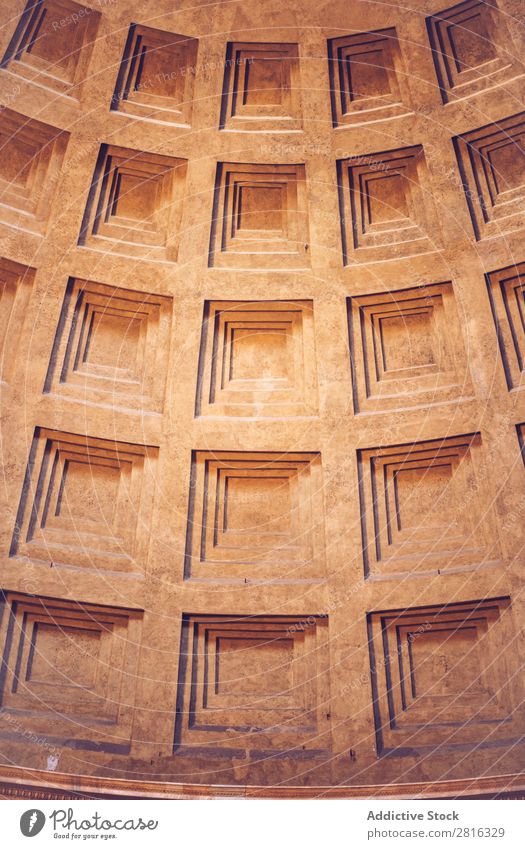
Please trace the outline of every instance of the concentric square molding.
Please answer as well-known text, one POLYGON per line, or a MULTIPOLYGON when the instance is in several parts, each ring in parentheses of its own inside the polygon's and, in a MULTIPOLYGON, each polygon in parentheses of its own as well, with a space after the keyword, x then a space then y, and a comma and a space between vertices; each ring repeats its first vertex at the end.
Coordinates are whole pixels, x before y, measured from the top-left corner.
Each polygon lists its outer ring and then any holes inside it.
POLYGON ((282 43, 230 43, 227 47, 220 125, 221 129, 244 131, 283 131, 300 130, 302 126, 298 45, 282 43))
POLYGON ((9 109, 3 109, 0 125, 0 222, 19 229, 43 235, 46 231, 51 206, 69 137, 68 133, 26 117, 9 109))
POLYGON ((487 280, 488 290, 495 324, 499 347, 506 378, 508 390, 523 389, 525 348, 525 263, 521 263, 487 274, 487 280))
POLYGON ((197 393, 196 415, 252 417, 274 417, 316 415, 318 408, 313 311, 312 301, 212 301, 205 304, 203 320, 197 393))
POLYGON ((325 567, 321 464, 320 455, 316 453, 194 451, 192 458, 185 565, 185 578, 200 581, 286 583, 318 582, 323 579, 325 567))
POLYGON ((487 475, 484 469, 480 434, 471 434, 402 445, 388 446, 358 451, 358 463, 363 555, 366 578, 389 578, 473 570, 498 563, 500 559, 499 534, 492 507, 487 475))
POLYGON ((510 81, 516 72, 509 57, 508 46, 511 40, 504 14, 500 12, 494 0, 467 0, 426 19, 430 42, 443 102, 467 97, 510 81))
POLYGON ((79 99, 82 85, 88 74, 88 67, 101 16, 96 9, 66 0, 28 0, 9 45, 0 64, 0 68, 8 68, 13 73, 30 81, 60 94, 79 99))
POLYGON ((473 398, 473 393, 452 282, 426 285, 397 291, 347 298, 349 326, 354 408, 355 412, 380 412, 439 404, 458 399, 473 398))
POLYGON ((210 242, 209 265, 213 267, 256 269, 301 269, 309 266, 309 244, 305 174, 305 165, 271 165, 219 163, 217 167, 213 214, 210 242))
POLYGON ((143 574, 147 559, 155 483, 156 448, 49 430, 37 427, 33 438, 10 549, 10 556, 64 566, 108 572, 143 574))
POLYGON ((35 269, 12 262, 0 257, 0 382, 10 382, 19 353, 19 343, 25 315, 34 281, 35 269))
POLYGON ((68 283, 52 350, 44 391, 67 395, 79 401, 94 403, 120 409, 161 412, 163 408, 167 367, 166 352, 169 348, 172 308, 172 298, 160 296, 72 278, 68 283))
POLYGON ((67 0, 28 0, 0 66, 30 81, 60 94, 79 99, 82 84, 87 76, 89 63, 101 16, 98 10, 67 0))
POLYGON ((117 80, 111 108, 139 118, 182 126, 190 126, 194 78, 197 59, 198 45, 197 39, 136 24, 131 24, 117 80))
POLYGON ((103 251, 120 253, 128 256, 151 261, 175 261, 177 257, 178 240, 187 163, 186 160, 102 144, 97 162, 79 237, 79 244, 103 251))
POLYGON ((184 614, 182 624, 174 750, 175 755, 232 756, 243 758, 263 754, 293 758, 313 757, 330 753, 329 694, 329 658, 327 637, 328 619, 322 616, 221 616, 184 614))
POLYGON ((442 751, 448 748, 494 746, 520 740, 518 725, 524 726, 513 713, 510 689, 513 675, 519 674, 508 648, 515 637, 509 597, 375 612, 367 615, 377 751, 379 755, 415 755, 436 746, 442 751))
POLYGON ((7 592, 0 595, 0 644, 2 648, 2 665, 0 675, 0 739, 16 739, 21 736, 17 728, 23 727, 25 740, 45 736, 46 744, 126 754, 130 751, 137 668, 143 612, 106 606, 7 592))
POLYGON ((525 111, 524 112, 458 136, 453 139, 466 198, 471 217, 476 240, 502 235, 523 227, 525 223, 525 111))
POLYGON ((328 39, 328 52, 333 126, 364 124, 410 114, 408 89, 406 85, 406 72, 400 51, 395 28, 380 30, 328 39))
POLYGON ((437 223, 434 205, 426 190, 429 178, 423 148, 419 145, 375 154, 355 156, 338 162, 338 177, 343 247, 343 257, 345 265, 355 261, 370 262, 406 257, 437 250, 437 223))

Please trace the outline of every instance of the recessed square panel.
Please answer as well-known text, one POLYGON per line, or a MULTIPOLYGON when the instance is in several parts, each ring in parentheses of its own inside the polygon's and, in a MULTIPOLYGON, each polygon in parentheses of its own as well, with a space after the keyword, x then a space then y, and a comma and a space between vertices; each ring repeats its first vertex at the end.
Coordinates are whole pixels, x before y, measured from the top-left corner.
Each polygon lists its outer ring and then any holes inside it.
POLYGON ((254 106, 264 106, 281 105, 283 98, 284 77, 285 77, 282 58, 273 54, 269 50, 268 55, 255 55, 246 65, 242 102, 243 105, 254 106))
POLYGON ((92 338, 84 351, 83 361, 101 367, 111 367, 114 350, 114 341, 116 337, 122 341, 120 350, 122 361, 132 366, 140 336, 141 321, 109 310, 100 312, 94 310, 91 319, 91 328, 92 338))
POLYGON ((422 532, 426 536, 431 536, 435 528, 439 527, 439 521, 433 524, 430 518, 434 507, 450 484, 453 473, 453 464, 446 459, 433 465, 409 466, 405 468, 401 467, 394 472, 392 480, 396 510, 395 519, 396 526, 399 531, 412 529, 417 532, 422 532), (422 517, 430 517, 425 528, 421 528, 422 517))
POLYGON ((92 688, 95 683, 95 673, 100 649, 101 631, 78 627, 58 626, 54 624, 38 623, 33 627, 31 652, 28 660, 27 679, 29 686, 37 684, 49 684, 67 687, 92 688))
POLYGON ((525 155, 517 155, 516 145, 524 146, 525 138, 525 126, 522 132, 517 133, 513 140, 503 142, 499 145, 491 147, 487 155, 494 183, 497 188, 499 194, 521 187, 525 184, 525 155))
POLYGON ((155 211, 157 191, 156 182, 144 180, 144 175, 140 173, 134 173, 132 169, 123 168, 119 173, 118 180, 119 184, 109 211, 109 215, 119 218, 134 220, 140 222, 144 220, 150 221, 155 211))
POLYGON ((390 90, 388 71, 381 63, 384 53, 379 49, 360 53, 358 52, 353 53, 349 71, 351 84, 350 92, 351 100, 388 94, 390 90))
POLYGON ((115 252, 139 259, 147 259, 151 261, 172 261, 176 259, 186 171, 186 160, 117 147, 102 144, 97 162, 79 237, 79 244, 109 253, 115 252))
POLYGON ((309 243, 307 209, 305 187, 305 171, 303 165, 257 165, 218 163, 215 189, 213 217, 210 239, 209 266, 222 268, 269 269, 287 269, 306 268, 309 264, 309 243))
POLYGON ((218 695, 231 695, 265 697, 277 696, 290 691, 293 686, 292 668, 293 664, 293 639, 269 633, 258 637, 226 636, 216 638, 215 654, 218 662, 216 670, 215 691, 218 695), (247 658, 249 658, 251 668, 247 669, 247 658))
POLYGON ((500 562, 501 554, 495 514, 484 503, 482 496, 488 483, 482 462, 480 436, 476 434, 358 451, 358 460, 364 569, 366 578, 373 579, 414 576, 424 574, 465 571, 500 562))
POLYGON ((476 622, 459 627, 454 621, 440 627, 418 634, 416 639, 411 640, 412 668, 417 671, 417 684, 413 685, 414 695, 451 697, 474 692, 483 692, 480 680, 479 634, 476 622), (466 656, 470 659, 468 665, 463 662, 466 656))
POLYGON ((37 85, 50 89, 60 94, 79 99, 82 85, 87 75, 87 71, 101 16, 100 11, 68 0, 29 0, 23 12, 0 66, 5 68, 37 85))
POLYGON ((136 24, 131 24, 112 101, 112 109, 143 119, 189 127, 191 120, 194 76, 197 59, 198 43, 197 39, 136 24))
POLYGON ((130 748, 143 612, 81 602, 7 592, 1 595, 0 605, 5 615, 0 618, 0 639, 3 673, 0 679, 0 737, 9 740, 13 730, 13 717, 18 716, 23 725, 26 746, 45 739, 46 745, 104 751, 116 754, 128 754, 130 748))
POLYGON ((448 36, 455 55, 457 68, 459 72, 478 66, 493 59, 496 54, 495 46, 490 40, 488 14, 484 13, 484 9, 490 8, 488 4, 476 3, 473 9, 471 5, 471 16, 467 21, 463 20, 450 25, 448 29, 448 36))
POLYGON ((363 185, 368 194, 368 217, 369 225, 388 223, 404 220, 410 215, 407 200, 407 188, 404 173, 400 173, 393 173, 387 176, 376 175, 376 177, 369 175, 363 185))
POLYGON ((522 72, 518 63, 511 60, 508 48, 511 38, 504 14, 499 10, 495 0, 466 0, 461 3, 427 18, 427 27, 443 102, 471 96, 488 89, 503 85, 522 72))
POLYGON ((317 412, 317 379, 312 304, 308 301, 273 302, 269 301, 249 302, 206 302, 204 313, 197 392, 196 415, 252 417, 273 417, 313 415, 317 412))
POLYGON ((186 579, 206 581, 301 583, 320 581, 324 571, 324 534, 320 515, 321 472, 319 455, 311 453, 212 452, 198 451, 193 454, 187 535, 185 575, 186 579))
POLYGON ((84 403, 88 398, 90 403, 141 412, 159 412, 163 409, 167 366, 165 352, 169 344, 171 324, 172 304, 171 298, 101 284, 72 277, 68 284, 51 354, 44 392, 58 393, 84 403))
POLYGON ((385 372, 395 372, 407 368, 411 370, 436 364, 436 356, 433 350, 432 339, 432 314, 429 309, 407 310, 406 314, 395 314, 380 316, 379 321, 380 334, 383 344, 383 363, 385 372))
POLYGON ((421 753, 441 746, 467 748, 481 746, 489 740, 492 746, 511 737, 519 737, 521 720, 511 706, 511 684, 513 673, 503 648, 512 641, 514 632, 509 597, 467 602, 381 611, 367 614, 377 750, 379 755, 392 754, 399 756, 421 753))
POLYGON ((286 205, 286 193, 283 186, 267 184, 259 185, 240 185, 238 190, 239 195, 235 219, 235 225, 237 230, 250 230, 257 231, 261 230, 278 231, 284 236, 283 222, 285 217, 286 205))
POLYGON ((420 145, 376 154, 356 156, 338 162, 341 221, 341 229, 343 240, 343 254, 345 265, 353 260, 369 262, 406 257, 436 250, 437 217, 433 203, 425 190, 428 176, 423 150, 420 145))
POLYGON ((328 54, 331 90, 333 127, 355 124, 369 123, 410 114, 410 97, 406 82, 407 76, 400 51, 395 28, 339 37, 328 41, 328 54))
POLYGON ((503 235, 522 227, 525 220, 525 112, 458 136, 453 139, 468 207, 471 217, 476 240, 503 235))
POLYGON ((288 327, 270 327, 258 326, 255 322, 253 327, 232 327, 231 342, 230 380, 245 380, 257 382, 264 381, 289 381, 291 368, 290 356, 288 351, 290 334, 288 327))
POLYGON ((115 572, 143 573, 146 566, 155 483, 154 469, 157 452, 155 448, 36 428, 31 449, 10 549, 10 556, 52 565, 115 572))
POLYGON ((348 298, 348 311, 353 382, 354 407, 356 412, 385 412, 392 409, 404 409, 464 400, 474 396, 452 283, 441 283, 402 290, 348 298))
POLYGON ((265 132, 275 130, 298 131, 301 127, 301 108, 298 46, 294 44, 264 43, 229 43, 227 49, 220 124, 220 129, 248 132, 265 132))
POLYGON ((0 127, 0 222, 28 232, 43 235, 47 228, 51 205, 70 134, 5 108, 2 112, 2 121, 0 127))
POLYGON ((225 479, 225 500, 223 522, 223 533, 249 533, 258 527, 265 533, 286 533, 290 531, 290 514, 291 506, 289 481, 287 477, 255 477, 232 474, 225 479))
POLYGON ((178 684, 177 712, 174 742, 174 755, 197 754, 244 757, 264 753, 270 756, 278 753, 280 758, 313 757, 329 753, 330 747, 329 718, 323 708, 328 692, 327 618, 320 616, 297 617, 277 616, 222 616, 183 615, 178 684))
POLYGON ((118 494, 120 471, 117 465, 95 465, 80 461, 68 460, 64 465, 61 476, 59 493, 55 504, 55 516, 70 519, 74 522, 79 503, 82 503, 84 520, 103 524, 106 516, 111 519, 118 494))

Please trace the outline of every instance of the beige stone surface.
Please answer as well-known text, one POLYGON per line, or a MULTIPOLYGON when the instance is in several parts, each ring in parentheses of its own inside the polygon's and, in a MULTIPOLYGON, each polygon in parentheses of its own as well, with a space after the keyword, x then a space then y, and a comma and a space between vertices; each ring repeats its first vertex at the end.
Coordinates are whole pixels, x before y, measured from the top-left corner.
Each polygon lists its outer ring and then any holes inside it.
POLYGON ((97 779, 128 779, 135 795, 155 781, 210 785, 357 786, 443 782, 516 774, 525 766, 523 544, 525 401, 525 201, 524 20, 521 0, 469 0, 450 7, 436 0, 388 5, 378 2, 197 2, 94 0, 86 6, 67 0, 2 0, 0 89, 1 579, 0 762, 80 776, 97 793, 97 779))

